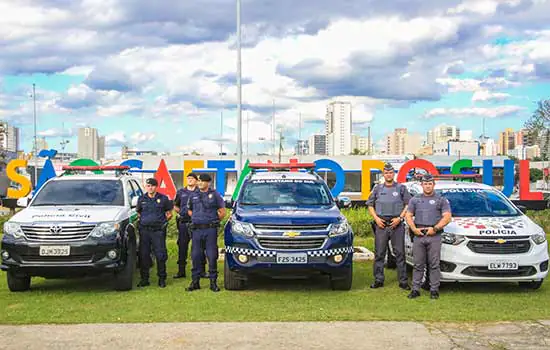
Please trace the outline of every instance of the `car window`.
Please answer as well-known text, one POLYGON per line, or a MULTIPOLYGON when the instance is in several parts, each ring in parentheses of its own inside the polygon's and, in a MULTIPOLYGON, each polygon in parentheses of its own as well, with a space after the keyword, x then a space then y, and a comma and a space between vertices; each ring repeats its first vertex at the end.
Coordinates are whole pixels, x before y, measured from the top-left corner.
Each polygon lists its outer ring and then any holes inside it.
POLYGON ((143 192, 141 188, 138 183, 134 180, 130 180, 130 184, 131 183, 133 188, 134 188, 135 193, 139 196, 142 196, 143 194, 143 192))
POLYGON ((127 188, 126 192, 127 190, 128 201, 131 203, 133 197, 137 196, 137 194, 134 189, 130 181, 128 181, 126 185, 127 188))
POLYGON ((328 205, 332 204, 332 198, 330 192, 324 183, 310 180, 299 180, 278 179, 274 180, 253 180, 247 183, 242 193, 241 200, 241 204, 246 205, 328 205))
POLYGON ((485 217, 518 216, 522 213, 515 209, 509 200, 497 191, 484 189, 466 188, 454 188, 452 189, 438 189, 436 191, 448 199, 450 203, 452 215, 456 217, 485 217))
POLYGON ((67 205, 94 205, 98 206, 105 205, 124 206, 124 195, 122 182, 118 180, 63 180, 61 181, 51 181, 45 184, 35 197, 31 205, 32 206, 67 205))

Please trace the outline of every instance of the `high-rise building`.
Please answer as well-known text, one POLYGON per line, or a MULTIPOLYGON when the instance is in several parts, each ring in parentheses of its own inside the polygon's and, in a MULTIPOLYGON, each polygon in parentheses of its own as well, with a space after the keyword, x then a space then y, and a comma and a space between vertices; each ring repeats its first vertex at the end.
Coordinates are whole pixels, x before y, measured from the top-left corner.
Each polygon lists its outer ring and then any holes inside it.
POLYGON ((19 149, 19 128, 11 126, 6 122, 0 122, 0 149, 10 152, 16 153, 19 149))
POLYGON ((494 141, 496 140, 492 139, 488 138, 489 139, 486 139, 484 144, 481 145, 481 155, 486 156, 496 156, 501 153, 500 152, 499 145, 494 141))
POLYGON ((326 154, 331 156, 344 155, 349 155, 352 151, 352 107, 350 102, 345 102, 335 101, 330 103, 327 107, 325 122, 325 133, 327 137, 327 145, 326 154))
POLYGON ((460 140, 460 130, 458 127, 445 124, 441 124, 432 129, 427 132, 427 143, 428 145, 445 142, 452 140, 460 140))
POLYGON ((298 155, 308 155, 309 153, 309 141, 307 140, 298 140, 295 146, 295 154, 298 155))
POLYGON ((389 134, 386 138, 386 154, 397 155, 401 155, 405 154, 407 137, 407 128, 396 128, 393 133, 389 134))
POLYGON ((507 129, 499 134, 499 143, 501 155, 508 155, 509 151, 511 151, 515 149, 516 145, 516 134, 513 129, 509 128, 507 128, 507 129))
POLYGON ((368 155, 370 142, 368 137, 362 137, 358 135, 352 135, 352 152, 356 150, 356 149, 360 152, 368 155))
MULTIPOLYGON (((84 128, 80 128, 78 132, 78 153, 79 157, 84 158, 88 158, 94 160, 100 160, 100 152, 99 145, 100 143, 97 129, 88 127, 84 128)), ((104 146, 103 148, 103 156, 104 154, 104 146)), ((103 145, 105 143, 103 140, 103 145)))
POLYGON ((100 136, 98 140, 98 159, 105 159, 105 136, 100 136))
POLYGON ((322 134, 315 134, 311 136, 310 136, 308 144, 309 148, 309 154, 312 155, 326 155, 326 151, 327 147, 326 142, 326 135, 322 134))

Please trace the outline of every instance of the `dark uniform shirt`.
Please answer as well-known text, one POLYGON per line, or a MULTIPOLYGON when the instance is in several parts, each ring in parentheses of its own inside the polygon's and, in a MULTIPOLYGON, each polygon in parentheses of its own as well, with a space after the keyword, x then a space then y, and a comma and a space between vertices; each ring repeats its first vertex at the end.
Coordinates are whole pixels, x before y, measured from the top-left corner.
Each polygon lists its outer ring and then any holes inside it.
POLYGON ((224 201, 220 194, 216 190, 209 189, 207 192, 199 191, 190 195, 188 203, 188 209, 192 211, 192 224, 210 224, 219 221, 217 210, 225 207, 224 201))
POLYGON ((387 218, 390 217, 392 218, 397 217, 401 214, 406 204, 410 201, 411 197, 410 193, 404 185, 397 183, 393 183, 391 187, 384 184, 377 184, 373 189, 366 203, 368 207, 373 205, 378 216, 387 218))
POLYGON ((148 226, 161 226, 167 222, 165 213, 173 209, 173 204, 166 195, 157 192, 154 197, 151 198, 147 193, 144 194, 139 198, 136 210, 140 214, 140 224, 148 226))
POLYGON ((174 200, 174 204, 180 208, 180 220, 183 222, 188 222, 190 221, 190 217, 188 215, 188 205, 189 197, 194 193, 198 193, 199 191, 198 187, 195 187, 195 190, 192 191, 186 188, 181 188, 183 189, 178 190, 176 196, 174 200))
POLYGON ((408 207, 408 211, 415 216, 414 221, 415 225, 430 226, 436 225, 441 219, 443 213, 451 211, 450 204, 447 198, 435 193, 433 196, 426 196, 423 194, 418 194, 409 201, 408 207))

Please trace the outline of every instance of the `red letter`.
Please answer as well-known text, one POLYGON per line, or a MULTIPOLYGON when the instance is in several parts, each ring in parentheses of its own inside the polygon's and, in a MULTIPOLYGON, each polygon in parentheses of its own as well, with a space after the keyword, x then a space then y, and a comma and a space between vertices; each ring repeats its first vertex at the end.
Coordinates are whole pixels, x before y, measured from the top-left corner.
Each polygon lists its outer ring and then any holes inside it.
POLYGON ((520 172, 519 176, 520 182, 520 186, 519 190, 520 194, 520 200, 544 200, 542 192, 530 192, 530 179, 529 160, 520 160, 520 172))
POLYGON ((420 168, 425 170, 429 173, 436 177, 439 173, 435 166, 430 162, 426 160, 422 159, 416 159, 408 161, 400 167, 399 173, 397 178, 397 182, 402 183, 406 182, 407 173, 414 168, 420 168))
POLYGON ((158 188, 158 192, 166 195, 171 200, 173 200, 177 192, 172 178, 168 170, 166 165, 164 159, 161 159, 159 166, 155 175, 155 179, 159 182, 158 188))

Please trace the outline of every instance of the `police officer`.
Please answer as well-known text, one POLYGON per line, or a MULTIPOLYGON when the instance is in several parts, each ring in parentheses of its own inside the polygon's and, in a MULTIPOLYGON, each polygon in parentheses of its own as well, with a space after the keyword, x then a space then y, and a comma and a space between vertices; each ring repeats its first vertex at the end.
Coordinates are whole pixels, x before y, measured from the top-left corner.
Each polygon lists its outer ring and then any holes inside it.
POLYGON ((435 193, 434 188, 435 182, 432 175, 427 174, 423 176, 421 184, 423 189, 423 193, 415 196, 410 200, 406 216, 407 222, 413 235, 413 257, 414 261, 413 280, 413 286, 408 298, 412 299, 421 296, 419 292, 426 267, 426 259, 428 262, 428 268, 427 272, 430 282, 430 293, 432 299, 439 299, 440 273, 440 266, 441 234, 444 228, 451 220, 451 210, 449 202, 445 197, 435 193))
POLYGON ((217 285, 217 264, 218 254, 217 235, 220 224, 226 213, 224 200, 218 192, 209 188, 211 180, 211 177, 207 174, 200 174, 198 183, 200 191, 191 195, 188 202, 188 208, 192 223, 192 282, 186 291, 192 291, 200 288, 200 274, 204 267, 204 256, 206 250, 206 257, 208 261, 210 284, 210 289, 215 292, 221 291, 217 285))
POLYGON ((373 217, 375 222, 373 226, 375 233, 375 253, 374 274, 375 280, 370 288, 381 288, 384 284, 384 262, 388 246, 388 241, 391 240, 393 249, 396 259, 399 283, 400 288, 406 290, 410 290, 408 283, 404 253, 404 235, 405 231, 403 222, 405 217, 407 204, 412 197, 405 186, 394 181, 395 170, 391 164, 386 163, 383 170, 384 183, 375 185, 367 202, 369 212, 373 217))
POLYGON ((188 213, 187 203, 191 194, 199 191, 197 184, 198 177, 195 173, 191 172, 187 175, 187 186, 178 190, 174 200, 174 209, 179 215, 177 219, 178 235, 177 246, 178 244, 178 272, 173 278, 182 278, 186 277, 186 270, 187 260, 190 238, 189 226, 191 222, 191 218, 188 213))
POLYGON ((166 287, 166 262, 168 256, 166 246, 166 226, 172 215, 173 203, 169 200, 167 196, 157 192, 158 181, 153 178, 148 178, 145 185, 146 193, 139 198, 136 210, 137 210, 140 219, 139 226, 140 237, 139 246, 140 260, 141 258, 140 269, 141 279, 137 287, 142 287, 149 286, 149 270, 152 265, 151 252, 152 247, 156 258, 157 266, 157 271, 159 279, 158 283, 161 288, 166 287))

